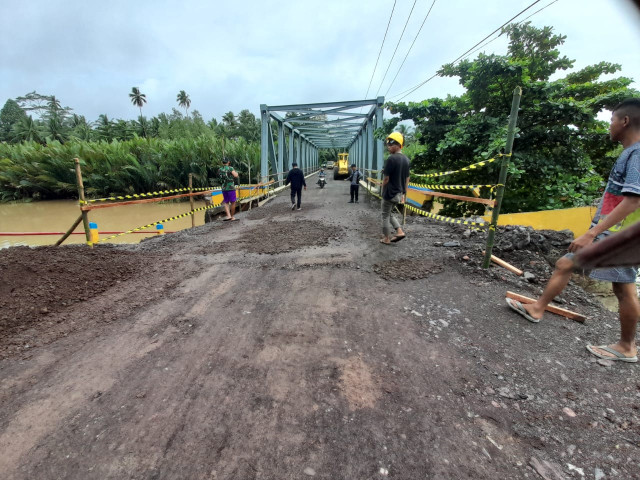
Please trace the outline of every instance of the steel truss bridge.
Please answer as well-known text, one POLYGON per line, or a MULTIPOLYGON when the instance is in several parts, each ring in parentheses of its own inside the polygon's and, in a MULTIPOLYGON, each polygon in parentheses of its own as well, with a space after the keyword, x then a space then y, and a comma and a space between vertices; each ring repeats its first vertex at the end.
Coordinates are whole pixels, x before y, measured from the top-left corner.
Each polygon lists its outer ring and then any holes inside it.
POLYGON ((376 99, 353 101, 273 106, 261 105, 261 175, 263 183, 272 179, 277 183, 281 183, 284 175, 295 161, 306 173, 318 168, 319 158, 319 150, 332 148, 349 152, 350 163, 356 163, 360 169, 381 170, 383 165, 383 141, 374 137, 374 131, 383 127, 383 112, 384 96, 376 99), (368 107, 368 111, 361 111, 368 107))

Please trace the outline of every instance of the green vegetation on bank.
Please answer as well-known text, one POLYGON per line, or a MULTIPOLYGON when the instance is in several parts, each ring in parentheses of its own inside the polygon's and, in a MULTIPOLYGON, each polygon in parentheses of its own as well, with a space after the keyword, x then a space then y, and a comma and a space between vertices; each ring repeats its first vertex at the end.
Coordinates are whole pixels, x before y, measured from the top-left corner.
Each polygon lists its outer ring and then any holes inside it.
POLYGON ((0 201, 9 201, 25 199, 54 199, 77 198, 77 189, 73 158, 81 159, 84 183, 87 196, 93 198, 115 195, 140 193, 188 186, 188 175, 192 172, 194 187, 205 187, 215 185, 216 170, 220 166, 223 153, 232 159, 243 183, 249 183, 249 168, 254 183, 259 176, 260 168, 260 143, 249 143, 242 138, 231 140, 211 135, 203 135, 196 138, 169 140, 135 138, 131 140, 106 142, 69 141, 63 144, 54 140, 44 146, 36 142, 25 142, 15 145, 0 142, 0 201))

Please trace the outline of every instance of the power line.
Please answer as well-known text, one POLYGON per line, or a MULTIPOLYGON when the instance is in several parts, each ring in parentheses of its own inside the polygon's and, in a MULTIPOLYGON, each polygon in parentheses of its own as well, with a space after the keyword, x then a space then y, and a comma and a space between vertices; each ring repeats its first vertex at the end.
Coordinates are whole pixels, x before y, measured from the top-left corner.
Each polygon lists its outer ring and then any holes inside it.
POLYGON ((388 66, 386 70, 377 92, 376 94, 376 98, 389 70, 394 58, 400 43, 402 39, 408 23, 410 19, 415 6, 418 0, 414 0, 414 2, 402 32, 395 49, 388 66))
MULTIPOLYGON (((505 26, 531 8, 543 0, 535 0, 535 1, 504 23, 499 27, 486 36, 480 41, 466 51, 450 63, 454 64, 460 60, 466 55, 499 31, 505 26)), ((430 81, 439 75, 436 73, 427 79, 413 87, 398 94, 394 96, 394 98, 403 95, 395 101, 398 101, 412 93, 430 81)))
POLYGON ((380 49, 379 53, 370 81, 367 91, 364 98, 366 99, 375 74, 380 57, 386 38, 393 15, 395 8, 397 0, 394 0, 394 4, 392 8, 392 12, 391 12, 386 30, 384 36, 380 49))
MULTIPOLYGON (((467 58, 472 55, 476 52, 482 49, 502 36, 503 32, 502 31, 499 35, 478 47, 461 59, 461 61, 467 58)), ((515 24, 515 25, 519 25, 525 22, 530 18, 547 8, 560 0, 554 0, 542 8, 541 8, 536 11, 515 24)))
POLYGON ((385 96, 387 95, 395 81, 407 58, 421 31, 432 9, 435 4, 436 0, 434 0, 426 15, 417 34, 414 39, 402 62, 402 63, 398 69, 396 74, 388 88, 385 96))

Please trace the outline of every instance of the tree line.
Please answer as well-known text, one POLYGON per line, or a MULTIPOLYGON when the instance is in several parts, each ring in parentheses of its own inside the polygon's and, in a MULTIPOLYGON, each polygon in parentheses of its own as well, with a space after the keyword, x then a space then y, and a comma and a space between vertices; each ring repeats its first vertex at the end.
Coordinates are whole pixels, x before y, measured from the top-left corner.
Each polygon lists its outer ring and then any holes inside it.
POLYGON ((43 95, 34 91, 14 99, 8 99, 0 111, 0 141, 15 144, 27 141, 36 142, 43 145, 55 141, 63 144, 69 141, 127 141, 136 137, 170 140, 185 138, 196 138, 202 135, 210 135, 231 140, 243 139, 247 142, 256 142, 260 140, 260 121, 248 109, 244 109, 237 115, 230 111, 224 114, 219 122, 214 117, 207 122, 197 110, 189 111, 191 101, 188 94, 183 90, 178 93, 176 100, 179 107, 185 110, 184 114, 174 107, 170 113, 164 113, 148 118, 142 114, 142 109, 147 101, 146 96, 138 87, 132 87, 129 97, 132 104, 139 108, 140 114, 136 120, 113 119, 102 113, 95 121, 88 121, 85 116, 76 114, 70 107, 63 107, 59 99, 54 95, 43 95))

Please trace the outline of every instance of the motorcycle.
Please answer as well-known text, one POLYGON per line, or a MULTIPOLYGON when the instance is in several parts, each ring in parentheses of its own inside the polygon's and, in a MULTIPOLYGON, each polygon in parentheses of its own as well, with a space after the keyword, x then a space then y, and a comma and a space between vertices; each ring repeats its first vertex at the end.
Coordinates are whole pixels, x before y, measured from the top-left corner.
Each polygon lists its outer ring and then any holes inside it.
POLYGON ((317 182, 320 187, 320 188, 324 188, 325 184, 326 184, 326 180, 324 176, 319 178, 318 182, 317 182))

